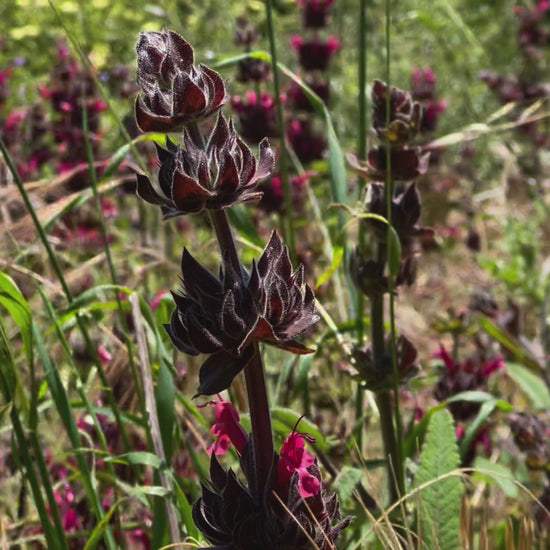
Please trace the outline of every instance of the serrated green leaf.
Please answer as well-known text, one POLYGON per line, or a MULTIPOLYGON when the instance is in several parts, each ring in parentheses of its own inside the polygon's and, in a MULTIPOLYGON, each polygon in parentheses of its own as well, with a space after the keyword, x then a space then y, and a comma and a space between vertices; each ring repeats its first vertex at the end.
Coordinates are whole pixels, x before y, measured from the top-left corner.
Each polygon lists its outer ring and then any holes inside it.
POLYGON ((366 474, 362 468, 344 466, 334 482, 333 486, 339 496, 340 502, 348 502, 352 496, 356 486, 366 474))
POLYGON ((479 472, 475 472, 474 477, 485 479, 483 480, 496 483, 502 490, 506 497, 511 498, 517 498, 518 494, 518 487, 514 481, 515 477, 512 471, 507 467, 501 464, 491 462, 491 461, 484 457, 476 457, 473 468, 483 470, 479 472))
POLYGON ((534 410, 550 410, 550 392, 547 386, 541 378, 522 365, 514 363, 506 362, 506 373, 518 384, 528 397, 533 406, 534 410))
POLYGON ((439 549, 446 550, 459 549, 459 538, 461 499, 463 490, 462 481, 455 476, 442 477, 456 469, 460 463, 452 415, 446 410, 441 410, 432 415, 420 457, 420 462, 415 481, 417 488, 429 484, 421 489, 420 495, 419 512, 421 529, 420 538, 423 544, 422 548, 429 550, 439 549))

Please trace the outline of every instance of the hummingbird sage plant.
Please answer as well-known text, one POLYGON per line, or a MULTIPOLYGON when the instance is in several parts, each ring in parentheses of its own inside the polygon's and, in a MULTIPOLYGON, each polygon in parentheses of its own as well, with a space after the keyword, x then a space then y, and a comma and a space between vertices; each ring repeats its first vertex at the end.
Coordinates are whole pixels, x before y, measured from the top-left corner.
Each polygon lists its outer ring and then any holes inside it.
POLYGON ((213 395, 229 388, 235 376, 244 371, 252 429, 250 436, 240 427, 238 413, 229 402, 216 402, 217 420, 212 432, 220 438, 211 451, 210 480, 202 485, 202 496, 193 506, 193 517, 198 528, 214 548, 235 549, 331 548, 340 532, 352 519, 340 520, 336 497, 324 490, 316 460, 304 447, 310 436, 294 431, 288 436, 279 453, 274 450, 269 404, 259 343, 264 343, 299 355, 314 351, 297 340, 317 322, 313 290, 304 282, 304 266, 293 269, 288 250, 277 233, 273 233, 260 258, 247 270, 240 260, 225 210, 237 204, 261 198, 257 183, 273 174, 274 154, 266 139, 260 140, 258 160, 219 110, 228 98, 221 76, 204 66, 194 67, 194 50, 181 36, 170 30, 142 33, 137 45, 138 81, 142 91, 136 103, 136 120, 142 131, 171 132, 182 130, 181 144, 166 138, 166 148, 157 147, 159 162, 158 191, 146 175, 138 175, 137 193, 143 200, 160 207, 165 218, 207 210, 219 244, 222 259, 219 274, 211 274, 185 247, 181 261, 182 287, 173 293, 175 308, 166 329, 177 350, 192 356, 203 354, 207 356, 200 369, 198 395, 213 395), (231 470, 225 471, 217 459, 232 443, 239 456, 245 483, 231 470), (203 121, 217 112, 217 120, 213 128, 203 121))

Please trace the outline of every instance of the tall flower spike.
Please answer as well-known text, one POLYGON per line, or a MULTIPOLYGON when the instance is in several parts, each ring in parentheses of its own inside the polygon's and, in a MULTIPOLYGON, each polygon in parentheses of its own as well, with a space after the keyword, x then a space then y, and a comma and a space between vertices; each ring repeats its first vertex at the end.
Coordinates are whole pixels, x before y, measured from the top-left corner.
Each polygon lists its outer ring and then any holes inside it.
POLYGON ((228 124, 224 116, 220 113, 216 126, 210 136, 206 147, 196 143, 190 133, 186 129, 183 134, 185 149, 180 148, 167 138, 167 150, 157 147, 160 164, 159 181, 163 196, 155 190, 146 176, 137 175, 137 192, 142 199, 150 203, 160 206, 165 218, 187 213, 197 212, 203 209, 221 209, 243 202, 261 197, 261 193, 255 189, 259 181, 269 176, 274 166, 274 155, 266 138, 261 142, 258 162, 248 147, 235 132, 232 121, 228 124))
POLYGON ((309 286, 303 284, 303 265, 293 273, 289 255, 278 234, 274 232, 259 261, 253 264, 251 273, 235 274, 230 268, 222 269, 219 280, 200 264, 185 249, 182 258, 183 294, 173 293, 176 306, 170 323, 166 328, 174 344, 179 350, 191 355, 211 354, 201 367, 198 394, 212 395, 228 388, 232 380, 245 366, 252 356, 252 341, 261 341, 273 346, 299 354, 306 354, 313 351, 297 341, 296 337, 308 330, 319 319, 315 313, 314 294, 309 286))
POLYGON ((142 131, 170 132, 178 130, 187 123, 207 117, 220 108, 227 100, 225 85, 219 74, 201 64, 198 70, 193 64, 194 56, 192 47, 178 34, 173 31, 165 29, 162 33, 152 32, 142 32, 136 48, 138 59, 137 81, 143 92, 136 102, 136 121, 142 131))

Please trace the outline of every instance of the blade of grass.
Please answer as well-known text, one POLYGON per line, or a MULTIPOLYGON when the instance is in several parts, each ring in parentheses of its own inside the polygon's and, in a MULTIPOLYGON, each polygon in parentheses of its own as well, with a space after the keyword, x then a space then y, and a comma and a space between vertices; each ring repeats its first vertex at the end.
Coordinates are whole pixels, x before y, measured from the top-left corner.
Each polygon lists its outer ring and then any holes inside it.
MULTIPOLYGON (((167 453, 164 443, 172 434, 173 422, 166 423, 163 428, 170 431, 163 434, 160 425, 153 381, 150 368, 148 347, 138 297, 134 292, 129 298, 132 308, 132 313, 137 335, 138 347, 145 397, 145 404, 149 422, 152 441, 155 453, 167 464, 167 453)), ((156 498, 155 503, 155 508, 160 514, 157 518, 157 523, 162 524, 164 519, 167 520, 170 535, 171 543, 179 543, 180 537, 177 517, 172 502, 166 498, 163 503, 161 498, 156 498)), ((172 479, 164 472, 160 472, 159 477, 164 488, 171 493, 173 493, 172 479)), ((155 526, 154 530, 153 545, 161 543, 164 533, 155 526)))
MULTIPOLYGON (((0 148, 10 172, 36 228, 43 245, 67 300, 71 305, 74 299, 72 294, 69 288, 56 255, 48 239, 45 231, 39 220, 35 209, 10 155, 2 138, 0 136, 0 148)), ((115 399, 96 349, 94 346, 83 318, 79 314, 76 317, 77 324, 86 344, 86 347, 95 364, 102 383, 105 394, 115 417, 116 422, 120 431, 125 449, 128 453, 131 448, 130 442, 124 425, 121 418, 120 411, 115 399)))
POLYGON ((268 36, 270 47, 273 79, 273 83, 277 112, 277 118, 281 151, 279 160, 283 184, 283 191, 286 208, 286 230, 283 235, 289 246, 291 261, 294 263, 296 259, 295 238, 295 231, 293 217, 291 186, 289 179, 287 160, 285 131, 282 104, 280 94, 279 73, 277 69, 277 54, 275 30, 274 24, 272 0, 268 0, 265 4, 266 10, 268 32, 268 36))
MULTIPOLYGON (((100 498, 97 492, 95 480, 88 467, 85 453, 82 448, 78 429, 68 396, 57 369, 53 364, 45 348, 40 332, 35 328, 34 335, 39 355, 42 361, 46 380, 59 415, 71 442, 79 468, 79 472, 89 501, 94 514, 99 522, 104 518, 104 513, 100 498)), ((66 340, 56 321, 55 312, 43 292, 39 289, 47 311, 55 325, 62 344, 68 347, 66 340)), ((103 447, 108 447, 94 412, 87 399, 85 392, 80 396, 87 405, 87 411, 93 419, 100 442, 103 447)), ((105 532, 105 541, 109 550, 116 550, 117 547, 111 529, 107 528, 105 532)), ((77 375, 77 390, 79 377, 77 375)))
MULTIPOLYGON (((87 111, 84 107, 82 110, 82 121, 84 138, 90 178, 96 212, 98 217, 103 243, 106 258, 110 276, 113 285, 118 285, 118 280, 112 258, 111 252, 105 220, 101 206, 98 190, 98 186, 94 166, 93 154, 89 137, 87 111)), ((117 303, 118 311, 118 319, 122 329, 123 338, 128 352, 128 359, 135 389, 143 417, 146 418, 145 403, 143 392, 137 371, 134 359, 134 348, 132 340, 129 333, 126 314, 123 310, 122 303, 119 293, 115 291, 114 295, 117 303)))
POLYGON ((40 482, 34 469, 33 461, 29 451, 28 444, 19 415, 18 408, 14 400, 15 372, 15 366, 10 348, 9 343, 1 317, 0 318, 0 390, 3 395, 5 403, 11 403, 10 417, 17 443, 17 447, 22 459, 25 469, 25 475, 30 485, 34 501, 40 520, 48 546, 54 549, 56 540, 53 527, 48 516, 41 490, 40 482))

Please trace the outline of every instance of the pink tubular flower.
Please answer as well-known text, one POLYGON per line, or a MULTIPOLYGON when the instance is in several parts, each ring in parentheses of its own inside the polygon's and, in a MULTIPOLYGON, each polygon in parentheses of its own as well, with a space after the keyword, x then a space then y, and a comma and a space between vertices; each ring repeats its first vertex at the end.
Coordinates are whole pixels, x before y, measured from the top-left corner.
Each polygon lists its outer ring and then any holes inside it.
POLYGON ((278 477, 277 481, 279 486, 288 486, 295 473, 298 475, 298 489, 302 498, 311 497, 317 495, 320 491, 320 480, 310 472, 308 468, 315 464, 315 459, 305 448, 305 439, 313 443, 313 437, 293 431, 285 440, 281 449, 278 465, 278 477))
POLYGON ((248 440, 248 436, 243 428, 239 423, 240 416, 234 406, 230 402, 221 400, 221 397, 219 402, 213 402, 207 403, 215 405, 216 409, 216 422, 211 429, 211 433, 218 438, 211 446, 208 450, 209 455, 213 452, 217 455, 225 454, 231 445, 241 454, 248 440))

